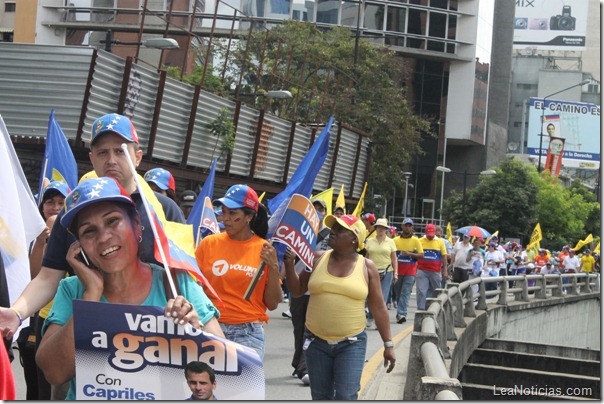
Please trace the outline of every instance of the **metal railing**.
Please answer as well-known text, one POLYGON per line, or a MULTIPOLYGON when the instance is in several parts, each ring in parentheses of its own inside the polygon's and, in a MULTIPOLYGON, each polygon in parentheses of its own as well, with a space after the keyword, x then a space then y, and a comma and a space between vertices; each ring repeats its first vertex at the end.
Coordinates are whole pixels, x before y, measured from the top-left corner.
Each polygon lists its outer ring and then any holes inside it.
POLYGON ((451 358, 448 342, 457 340, 454 329, 467 327, 463 317, 476 317, 476 310, 487 310, 487 302, 506 306, 512 301, 527 302, 531 299, 546 299, 550 297, 561 297, 565 295, 580 295, 600 291, 599 274, 576 273, 572 274, 524 275, 490 277, 486 278, 474 278, 460 284, 452 283, 447 285, 447 289, 437 289, 436 296, 426 300, 427 309, 415 313, 414 330, 412 334, 404 396, 404 400, 462 400, 462 388, 459 380, 450 376, 445 360, 451 358), (474 296, 473 285, 479 285, 478 297, 474 296), (496 285, 496 289, 490 290, 489 285, 496 285))

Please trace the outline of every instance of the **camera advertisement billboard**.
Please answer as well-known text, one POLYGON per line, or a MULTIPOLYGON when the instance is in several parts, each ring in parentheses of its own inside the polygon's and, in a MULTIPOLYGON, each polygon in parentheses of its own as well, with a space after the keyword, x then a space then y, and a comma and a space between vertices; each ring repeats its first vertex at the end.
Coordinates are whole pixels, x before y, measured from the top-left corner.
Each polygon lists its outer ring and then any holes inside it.
POLYGON ((548 153, 550 140, 558 138, 563 140, 562 163, 563 167, 597 170, 600 166, 600 106, 594 104, 554 100, 537 98, 531 98, 530 103, 527 148, 527 154, 539 158, 540 136, 544 136, 541 145, 541 163, 544 164, 548 153))
POLYGON ((562 2, 547 0, 517 0, 514 22, 514 49, 534 48, 542 50, 585 50, 585 43, 587 27, 588 5, 588 0, 566 0, 562 2))

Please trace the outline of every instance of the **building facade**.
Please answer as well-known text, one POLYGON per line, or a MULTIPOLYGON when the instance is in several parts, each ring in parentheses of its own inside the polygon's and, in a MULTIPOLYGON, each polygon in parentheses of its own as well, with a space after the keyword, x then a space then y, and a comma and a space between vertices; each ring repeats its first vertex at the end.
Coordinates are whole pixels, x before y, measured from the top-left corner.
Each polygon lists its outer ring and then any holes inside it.
MULTIPOLYGON (((442 177, 434 169, 439 165, 447 165, 454 173, 447 175, 445 190, 460 189, 463 170, 478 171, 495 164, 505 156, 507 140, 507 108, 509 96, 513 3, 472 0, 403 0, 395 2, 380 0, 229 0, 223 1, 153 0, 24 0, 17 5, 16 14, 35 15, 35 21, 20 25, 15 32, 15 41, 43 44, 66 44, 102 47, 108 29, 112 30, 112 38, 127 42, 136 42, 152 36, 167 36, 175 38, 181 44, 181 49, 161 52, 146 50, 139 46, 115 46, 112 51, 120 57, 135 56, 151 65, 183 66, 188 71, 195 63, 190 51, 192 43, 210 35, 220 35, 230 30, 241 33, 247 32, 248 28, 267 27, 287 19, 309 21, 321 26, 339 25, 349 27, 352 32, 377 44, 385 45, 403 56, 413 71, 406 86, 410 102, 415 113, 434 122, 433 132, 439 136, 425 135, 422 142, 423 155, 416 158, 407 169, 412 173, 409 183, 415 185, 409 192, 410 208, 405 212, 402 205, 404 189, 393 190, 392 195, 387 197, 392 210, 387 214, 437 218, 442 177), (497 109, 491 101, 492 91, 496 91, 497 109), (492 64, 493 56, 500 61, 492 64)), ((470 187, 475 179, 471 178, 468 183, 470 187)))

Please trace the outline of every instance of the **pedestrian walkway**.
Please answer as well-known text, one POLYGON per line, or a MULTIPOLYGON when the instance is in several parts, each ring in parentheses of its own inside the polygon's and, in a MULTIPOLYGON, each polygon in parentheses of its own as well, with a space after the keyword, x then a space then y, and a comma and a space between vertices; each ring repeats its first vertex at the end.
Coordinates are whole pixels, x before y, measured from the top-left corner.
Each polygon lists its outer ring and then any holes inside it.
POLYGON ((411 337, 413 326, 411 322, 408 326, 393 337, 393 341, 395 345, 396 365, 391 373, 386 373, 386 369, 383 365, 383 350, 379 350, 368 361, 364 369, 361 381, 361 390, 359 396, 359 400, 403 400, 408 359, 411 337))

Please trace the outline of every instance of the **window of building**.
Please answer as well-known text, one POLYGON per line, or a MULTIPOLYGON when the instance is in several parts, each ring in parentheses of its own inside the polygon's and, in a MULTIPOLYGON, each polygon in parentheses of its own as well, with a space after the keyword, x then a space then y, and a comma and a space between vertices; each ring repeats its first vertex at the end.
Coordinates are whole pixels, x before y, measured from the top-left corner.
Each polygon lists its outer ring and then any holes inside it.
POLYGON ((429 21, 429 36, 434 37, 441 38, 445 38, 447 18, 446 14, 442 13, 431 12, 429 15, 430 20, 429 21))
POLYGON ((317 5, 317 13, 316 22, 319 23, 338 24, 339 2, 335 2, 331 0, 318 0, 317 5))
POLYGON ((5 12, 15 12, 16 10, 16 3, 7 3, 9 2, 5 3, 5 12))
POLYGON ((370 4, 366 4, 365 6, 363 26, 368 29, 382 30, 384 29, 385 5, 370 4))
POLYGON ((391 31, 404 33, 406 24, 406 8, 398 7, 388 6, 386 26, 386 31, 391 31))
POLYGON ((360 4, 355 2, 343 1, 341 6, 342 10, 341 15, 341 25, 345 26, 354 27, 356 28, 359 24, 357 18, 359 14, 359 10, 360 4))

